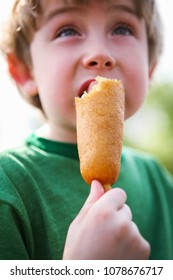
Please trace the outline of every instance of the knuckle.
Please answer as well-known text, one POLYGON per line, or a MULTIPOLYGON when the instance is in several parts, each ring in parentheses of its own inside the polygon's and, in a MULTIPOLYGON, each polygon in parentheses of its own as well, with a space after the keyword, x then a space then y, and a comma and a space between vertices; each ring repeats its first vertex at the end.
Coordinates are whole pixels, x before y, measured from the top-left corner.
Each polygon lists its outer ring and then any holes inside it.
POLYGON ((125 211, 127 215, 130 219, 131 221, 132 219, 132 213, 130 208, 126 203, 124 206, 125 211))
POLYGON ((104 222, 110 221, 112 219, 113 211, 110 206, 109 208, 108 206, 108 208, 102 210, 101 212, 97 213, 97 219, 100 220, 100 219, 104 222))
POLYGON ((140 233, 137 229, 136 227, 136 229, 133 233, 131 239, 131 246, 132 250, 137 251, 135 252, 139 252, 140 255, 140 259, 144 259, 142 260, 148 259, 148 258, 150 254, 150 246, 148 242, 142 237, 140 233))
POLYGON ((148 259, 150 255, 151 249, 149 244, 146 240, 145 243, 143 247, 143 257, 142 255, 143 259, 148 259))
POLYGON ((122 222, 121 220, 117 228, 117 237, 119 241, 124 240, 124 238, 128 235, 129 229, 129 221, 124 219, 122 222))
POLYGON ((115 191, 116 195, 122 197, 124 201, 127 199, 127 195, 125 191, 124 190, 120 188, 116 188, 115 191))

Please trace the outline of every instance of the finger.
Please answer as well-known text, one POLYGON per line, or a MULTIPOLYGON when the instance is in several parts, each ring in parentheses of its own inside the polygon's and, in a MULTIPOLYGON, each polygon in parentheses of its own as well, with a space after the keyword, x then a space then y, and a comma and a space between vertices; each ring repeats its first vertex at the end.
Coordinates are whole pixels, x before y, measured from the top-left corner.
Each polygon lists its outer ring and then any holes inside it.
POLYGON ((131 210, 127 204, 124 204, 122 208, 119 210, 119 215, 120 213, 122 217, 122 214, 126 216, 128 219, 128 220, 132 220, 132 214, 131 210))
POLYGON ((90 193, 88 197, 79 214, 81 219, 82 218, 84 217, 82 216, 85 216, 89 210, 93 205, 96 201, 98 201, 103 194, 104 194, 104 190, 102 184, 98 181, 94 180, 93 182, 92 180, 91 186, 90 193))
POLYGON ((136 254, 136 259, 142 259, 140 260, 148 259, 150 254, 150 245, 148 241, 141 235, 139 230, 137 226, 133 221, 132 224, 132 233, 134 237, 132 242, 130 243, 133 244, 133 250, 137 252, 138 252, 138 257, 136 254), (136 239, 135 237, 136 234, 136 239))
POLYGON ((105 193, 104 196, 101 197, 98 203, 104 203, 106 205, 111 205, 114 207, 112 208, 118 210, 121 209, 123 207, 127 198, 127 196, 124 190, 123 190, 119 188, 115 188, 113 189, 112 189, 105 193))
POLYGON ((104 193, 104 190, 102 185, 99 181, 95 180, 93 180, 91 184, 90 194, 86 202, 88 204, 92 204, 96 202, 104 193))

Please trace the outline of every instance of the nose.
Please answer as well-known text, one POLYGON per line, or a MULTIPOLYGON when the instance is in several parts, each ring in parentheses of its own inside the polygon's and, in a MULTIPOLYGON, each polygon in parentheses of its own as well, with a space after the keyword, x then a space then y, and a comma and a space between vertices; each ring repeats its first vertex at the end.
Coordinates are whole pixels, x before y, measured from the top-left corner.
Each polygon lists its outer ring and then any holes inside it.
POLYGON ((111 54, 107 48, 102 48, 101 46, 97 46, 97 48, 92 48, 92 46, 90 46, 87 55, 86 53, 83 59, 83 64, 85 68, 89 69, 93 69, 110 70, 114 68, 116 64, 116 60, 114 56, 111 54))

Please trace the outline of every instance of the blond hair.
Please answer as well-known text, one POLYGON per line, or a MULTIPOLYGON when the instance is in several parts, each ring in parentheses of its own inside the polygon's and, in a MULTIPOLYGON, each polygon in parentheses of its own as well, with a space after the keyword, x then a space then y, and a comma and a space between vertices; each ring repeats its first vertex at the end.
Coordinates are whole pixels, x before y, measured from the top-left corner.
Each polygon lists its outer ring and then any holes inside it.
MULTIPOLYGON (((32 67, 32 63, 29 48, 30 44, 32 40, 33 36, 37 29, 37 20, 42 14, 41 0, 14 0, 14 4, 9 18, 5 25, 5 27, 0 45, 1 50, 4 54, 13 53, 24 63, 29 67, 32 67)), ((153 61, 157 61, 160 54, 162 50, 162 25, 160 16, 158 12, 156 0, 133 0, 136 6, 139 17, 143 17, 145 21, 146 25, 148 41, 149 58, 149 63, 150 65, 153 61)), ((67 5, 70 3, 83 4, 87 4, 88 0, 61 0, 67 5)), ((41 108, 41 104, 38 97, 33 97, 28 101, 37 107, 41 108)))

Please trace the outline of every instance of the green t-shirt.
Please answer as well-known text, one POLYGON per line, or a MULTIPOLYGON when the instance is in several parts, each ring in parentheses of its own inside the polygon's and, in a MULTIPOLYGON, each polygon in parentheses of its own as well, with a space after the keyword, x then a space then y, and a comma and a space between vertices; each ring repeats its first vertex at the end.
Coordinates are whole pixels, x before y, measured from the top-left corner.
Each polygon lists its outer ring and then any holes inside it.
MULTIPOLYGON (((0 158, 0 259, 55 259, 62 259, 63 250, 68 228, 70 224, 79 212, 85 201, 89 193, 90 188, 83 180, 80 174, 77 146, 73 144, 61 143, 40 138, 32 134, 22 146, 1 153, 0 158)), ((126 191, 128 197, 127 202, 131 209, 133 214, 133 220, 137 225, 141 233, 149 242, 151 246, 151 259, 173 259, 173 179, 154 159, 147 155, 127 148, 123 148, 121 163, 121 170, 119 178, 115 185, 122 188, 126 191)))

